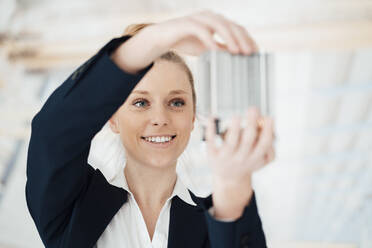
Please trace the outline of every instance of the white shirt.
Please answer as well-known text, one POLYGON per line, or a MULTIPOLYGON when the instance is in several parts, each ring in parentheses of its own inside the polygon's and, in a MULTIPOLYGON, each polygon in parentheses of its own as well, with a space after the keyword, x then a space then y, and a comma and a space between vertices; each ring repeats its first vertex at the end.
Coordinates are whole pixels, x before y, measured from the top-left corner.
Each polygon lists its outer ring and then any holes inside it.
MULTIPOLYGON (((156 223, 153 239, 151 240, 143 217, 139 207, 132 193, 129 189, 124 173, 119 173, 111 183, 111 184, 124 189, 128 192, 128 199, 119 210, 108 225, 96 244, 96 248, 166 248, 168 243, 168 237, 171 201, 176 194, 180 199, 189 204, 195 206, 197 205, 192 199, 190 194, 187 188, 181 180, 179 176, 177 175, 176 183, 172 193, 162 208, 156 223)), ((212 217, 213 215, 213 206, 208 210, 212 217)), ((227 218, 219 221, 230 221, 227 218)))

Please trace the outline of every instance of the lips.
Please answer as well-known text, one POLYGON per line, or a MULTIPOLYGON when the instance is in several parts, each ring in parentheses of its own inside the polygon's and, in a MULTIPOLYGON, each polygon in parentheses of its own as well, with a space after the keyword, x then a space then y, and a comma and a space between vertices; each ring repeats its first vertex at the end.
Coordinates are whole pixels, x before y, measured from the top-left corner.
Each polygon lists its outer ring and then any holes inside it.
POLYGON ((174 144, 174 141, 176 137, 176 135, 173 135, 171 139, 169 140, 171 141, 163 142, 159 142, 159 143, 148 141, 144 138, 146 137, 141 137, 141 138, 145 144, 153 148, 158 149, 165 149, 173 145, 171 144, 174 144))
MULTIPOLYGON (((158 136, 171 136, 172 140, 173 139, 177 136, 175 135, 155 135, 158 136)), ((140 136, 142 137, 140 138, 145 140, 146 137, 144 136, 140 136)), ((153 136, 146 136, 149 137, 155 137, 153 136)))

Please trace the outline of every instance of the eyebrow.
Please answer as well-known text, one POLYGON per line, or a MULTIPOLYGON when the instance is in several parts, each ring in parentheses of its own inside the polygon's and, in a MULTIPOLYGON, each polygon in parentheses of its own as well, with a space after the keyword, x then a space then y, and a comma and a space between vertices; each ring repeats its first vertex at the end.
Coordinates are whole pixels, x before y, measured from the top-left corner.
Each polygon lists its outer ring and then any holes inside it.
MULTIPOLYGON (((169 95, 182 94, 187 94, 187 92, 183 90, 173 90, 169 92, 169 95)), ((136 90, 131 93, 134 93, 143 94, 147 95, 150 93, 147 91, 136 90)))

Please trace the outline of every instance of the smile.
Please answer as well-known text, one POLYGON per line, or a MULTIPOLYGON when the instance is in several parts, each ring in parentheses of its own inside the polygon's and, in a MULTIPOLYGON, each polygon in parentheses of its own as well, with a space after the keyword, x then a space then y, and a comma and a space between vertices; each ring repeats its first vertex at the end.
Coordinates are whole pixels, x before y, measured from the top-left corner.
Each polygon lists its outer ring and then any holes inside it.
POLYGON ((176 139, 176 135, 170 137, 172 138, 168 141, 159 142, 146 140, 145 137, 141 137, 142 140, 147 144, 153 147, 158 148, 166 148, 173 144, 174 142, 175 137, 176 139))

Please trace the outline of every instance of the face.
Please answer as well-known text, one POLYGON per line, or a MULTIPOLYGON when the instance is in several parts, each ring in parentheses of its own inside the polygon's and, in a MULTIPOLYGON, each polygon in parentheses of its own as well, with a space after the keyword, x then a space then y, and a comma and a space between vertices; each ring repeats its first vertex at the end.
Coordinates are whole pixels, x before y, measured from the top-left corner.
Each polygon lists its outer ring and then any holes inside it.
POLYGON ((186 73, 179 65, 168 61, 160 60, 155 62, 153 66, 136 86, 123 104, 111 118, 109 122, 112 131, 119 134, 126 153, 127 162, 132 163, 155 167, 163 167, 176 166, 178 158, 187 146, 190 136, 191 131, 193 130, 195 117, 193 109, 192 89, 186 73), (159 136, 176 136, 170 142, 159 144, 155 144, 145 140, 144 137, 156 137, 159 136))

